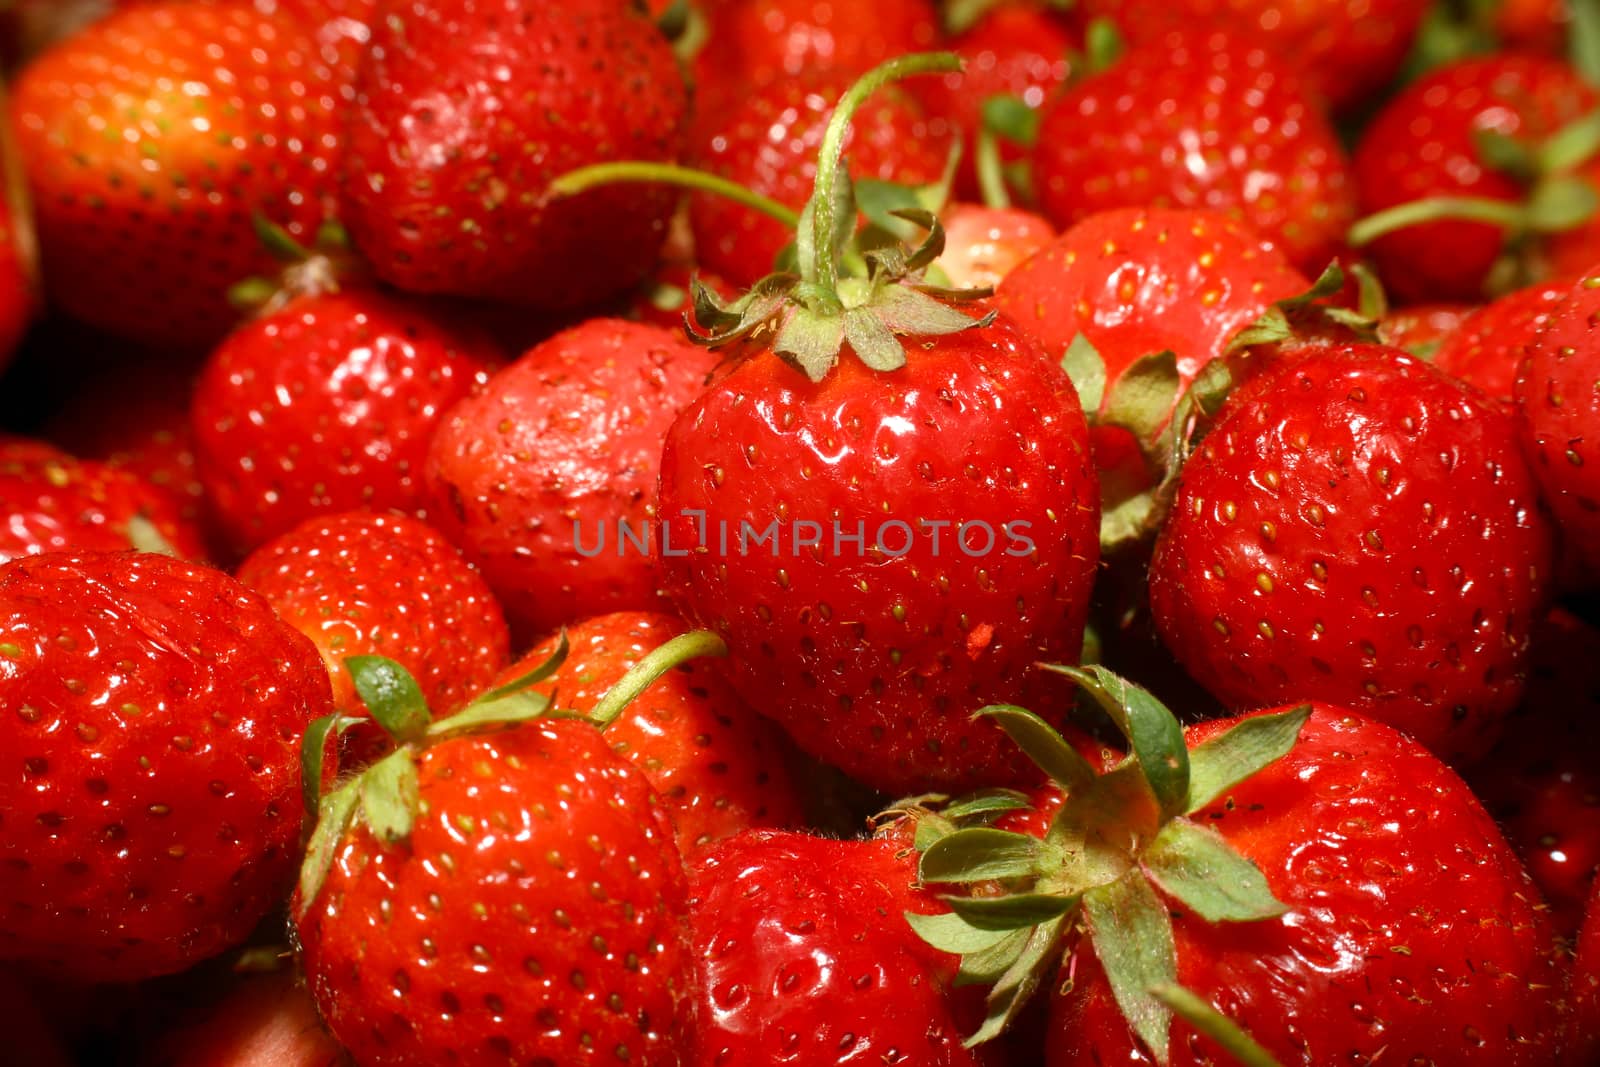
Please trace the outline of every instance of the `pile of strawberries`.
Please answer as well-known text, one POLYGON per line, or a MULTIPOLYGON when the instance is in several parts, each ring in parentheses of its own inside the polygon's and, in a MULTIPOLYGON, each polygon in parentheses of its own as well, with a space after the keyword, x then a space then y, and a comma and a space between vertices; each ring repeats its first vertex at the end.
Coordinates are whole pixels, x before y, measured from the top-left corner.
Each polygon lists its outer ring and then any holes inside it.
POLYGON ((1600 1062, 1600 135, 1600 1, 1568 0, 18 0, 0 8, 6 74, 0 247, 0 1063, 42 1067, 1102 1067, 1593 1067, 1600 1062))

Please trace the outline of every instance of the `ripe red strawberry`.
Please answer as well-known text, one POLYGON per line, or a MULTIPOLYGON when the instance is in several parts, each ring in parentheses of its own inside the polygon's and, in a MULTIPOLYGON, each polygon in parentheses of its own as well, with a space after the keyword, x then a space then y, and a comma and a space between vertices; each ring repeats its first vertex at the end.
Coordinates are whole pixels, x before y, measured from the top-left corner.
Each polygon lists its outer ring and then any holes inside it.
POLYGON ((694 1062, 705 1067, 721 1064, 914 1064, 918 1067, 975 1067, 989 1059, 962 1047, 963 1038, 975 1025, 981 1003, 952 993, 957 959, 922 942, 901 917, 904 912, 933 913, 942 909, 932 895, 917 886, 915 851, 894 840, 837 841, 793 832, 751 830, 703 852, 691 872, 694 951, 703 970, 702 1021, 694 1062))
POLYGON ((1549 313, 1548 323, 1529 348, 1514 390, 1523 417, 1524 439, 1546 502, 1561 529, 1563 553, 1583 576, 1573 580, 1592 581, 1600 572, 1600 450, 1600 331, 1600 272, 1598 268, 1572 288, 1564 301, 1549 313))
POLYGON ((1122 207, 1203 208, 1233 213, 1278 245, 1299 268, 1315 276, 1333 259, 1355 215, 1355 192, 1346 157, 1330 124, 1299 86, 1295 73, 1260 40, 1207 33, 1174 33, 1132 50, 1111 67, 1076 84, 1045 110, 1033 161, 1034 185, 1047 216, 1064 228, 1098 212, 1122 207))
POLYGON ((111 332, 163 345, 202 346, 213 342, 236 320, 224 291, 241 278, 269 270, 273 260, 253 236, 251 213, 262 213, 304 241, 322 220, 336 171, 344 93, 351 75, 344 52, 323 50, 303 23, 285 14, 261 14, 248 2, 191 3, 168 0, 118 12, 62 42, 28 66, 16 83, 10 111, 35 206, 46 288, 57 307, 111 332))
POLYGON ((941 33, 932 0, 882 0, 869 4, 841 4, 831 0, 727 0, 704 6, 708 33, 696 66, 697 90, 713 101, 730 100, 766 84, 809 74, 831 73, 841 78, 844 85, 886 60, 908 53, 927 51, 939 44, 941 33))
MULTIPOLYGON (((834 107, 853 81, 855 72, 820 71, 775 80, 701 112, 695 123, 690 156, 697 168, 731 180, 798 212, 809 196, 816 176, 815 158, 834 107)), ((890 180, 910 187, 938 182, 947 162, 950 134, 930 123, 916 100, 901 88, 892 87, 877 94, 854 120, 846 145, 851 177, 890 180)), ((699 264, 737 286, 749 286, 772 270, 775 257, 793 237, 793 228, 723 197, 701 193, 690 197, 691 220, 699 264)))
POLYGON ((509 633, 500 608, 483 579, 442 535, 421 521, 406 517, 358 511, 311 519, 253 552, 237 569, 238 580, 265 598, 284 620, 311 638, 326 663, 337 707, 357 714, 362 706, 344 662, 351 655, 380 655, 397 661, 416 677, 429 706, 452 713, 486 689, 509 661, 509 633))
POLYGON ((324 816, 295 907, 302 960, 321 1015, 336 1038, 366 1067, 452 1062, 462 1065, 611 1062, 673 1066, 689 1063, 694 990, 686 907, 686 883, 670 822, 643 775, 611 751, 598 731, 581 721, 530 722, 497 733, 465 732, 413 742, 322 802, 324 816), (318 886, 318 866, 332 863, 318 886))
POLYGON ((1600 881, 1596 881, 1588 899, 1584 922, 1578 938, 1572 985, 1574 996, 1574 1049, 1572 1063, 1591 1061, 1600 1051, 1600 881))
MULTIPOLYGON (((1362 211, 1371 214, 1434 198, 1473 198, 1506 218, 1501 221, 1474 221, 1445 213, 1430 221, 1388 229, 1372 240, 1370 250, 1391 293, 1403 301, 1480 301, 1495 288, 1534 282, 1546 273, 1577 273, 1600 255, 1600 230, 1571 209, 1582 206, 1584 186, 1600 189, 1600 161, 1594 144, 1567 144, 1559 162, 1540 152, 1560 130, 1571 130, 1600 104, 1600 96, 1572 68, 1559 60, 1523 55, 1498 55, 1464 60, 1433 71, 1404 89, 1381 110, 1361 137, 1354 157, 1362 211), (1561 184, 1580 186, 1552 196, 1561 184)), ((1368 240, 1365 221, 1353 238, 1368 240)))
POLYGON ((1536 483, 1520 451, 1515 422, 1499 405, 1396 349, 1361 344, 1308 347, 1302 357, 1257 377, 1228 399, 1215 426, 1183 468, 1179 489, 1149 568, 1150 605, 1165 644, 1192 675, 1229 707, 1248 708, 1299 697, 1335 701, 1401 728, 1445 758, 1466 762, 1484 754, 1522 692, 1530 627, 1543 611, 1552 565, 1551 530, 1536 506, 1536 483))
MULTIPOLYGON (((802 798, 785 762, 787 742, 773 726, 740 701, 708 664, 688 661, 661 677, 604 728, 604 736, 615 752, 639 768, 654 787, 676 828, 680 848, 686 852, 751 828, 800 826, 804 821, 802 798)), ((646 656, 689 629, 672 616, 639 612, 620 612, 587 619, 564 631, 570 650, 562 666, 536 687, 562 708, 590 714, 604 695, 646 656)), ((496 684, 507 684, 548 660, 557 649, 558 639, 546 640, 502 675, 496 684)))
POLYGON ((1431 359, 1443 345, 1479 308, 1472 305, 1444 304, 1421 305, 1389 310, 1383 314, 1378 324, 1379 340, 1390 347, 1402 349, 1420 358, 1431 359))
POLYGON ((1050 1067, 1157 1063, 1194 1067, 1228 1061, 1314 1065, 1381 1061, 1392 1053, 1398 1063, 1548 1065, 1562 1062, 1563 1013, 1556 940, 1529 876, 1462 780, 1419 745, 1387 726, 1332 705, 1302 705, 1181 730, 1171 712, 1136 687, 1099 669, 1069 672, 1132 739, 1133 757, 1102 772, 1025 710, 988 709, 1051 773, 1064 796, 1043 840, 987 823, 1015 799, 995 793, 955 802, 944 822, 918 831, 923 883, 976 888, 951 902, 952 916, 908 919, 931 944, 962 951, 961 978, 994 985, 980 1041, 996 1036, 1036 989, 1045 990, 1049 1016, 1042 1061, 1050 1067))
POLYGON ((1472 769, 1467 780, 1522 857, 1549 906, 1556 930, 1566 937, 1577 931, 1600 858, 1600 775, 1591 756, 1600 746, 1600 632, 1559 609, 1534 629, 1527 691, 1518 712, 1508 721, 1506 735, 1489 760, 1472 769))
POLYGON ((348 1067, 347 1053, 323 1030, 312 997, 300 978, 287 966, 276 972, 242 978, 221 1000, 197 1016, 192 1014, 172 1027, 138 1061, 140 1067, 348 1067))
POLYGON ((489 339, 413 304, 370 289, 300 296, 279 310, 238 327, 210 357, 197 382, 191 413, 199 474, 217 521, 236 551, 244 553, 311 517, 359 508, 416 512, 423 507, 422 469, 430 438, 446 409, 481 386, 501 355, 489 339))
POLYGON ((203 559, 207 553, 200 528, 185 519, 178 499, 135 475, 102 462, 75 459, 39 442, 21 441, 0 450, 0 507, 7 519, 0 531, 0 562, 38 553, 81 550, 108 551, 156 547, 151 531, 184 558, 203 559))
POLYGON ((1570 282, 1539 284, 1512 292, 1480 309, 1460 323, 1458 328, 1442 341, 1432 355, 1434 365, 1452 375, 1477 387, 1491 397, 1509 402, 1513 399, 1516 378, 1527 348, 1542 329, 1552 310, 1570 291, 1570 282))
POLYGON ((1340 110, 1351 110, 1390 83, 1406 56, 1413 37, 1429 7, 1427 0, 1168 0, 1156 5, 1137 0, 1086 0, 1081 9, 1087 17, 1110 16, 1136 46, 1175 29, 1195 31, 1221 30, 1256 37, 1275 54, 1290 59, 1303 72, 1311 88, 1340 110))
POLYGON ((1056 235, 1049 222, 1034 213, 1014 208, 991 208, 973 204, 954 204, 940 214, 945 228, 945 248, 937 263, 955 288, 994 288, 1009 273, 1053 241, 1056 235))
POLYGON ((380 278, 412 292, 453 294, 543 308, 576 308, 626 290, 647 275, 664 238, 676 194, 665 188, 609 187, 554 201, 544 195, 550 179, 587 164, 618 158, 676 161, 682 144, 687 92, 670 46, 643 12, 621 2, 524 4, 519 0, 397 0, 377 22, 358 84, 358 107, 350 128, 350 166, 343 185, 342 218, 380 278))
POLYGON ((31 962, 82 981, 124 981, 177 971, 243 940, 286 890, 297 860, 302 803, 298 780, 300 732, 331 706, 326 672, 309 641, 278 618, 266 603, 220 572, 157 555, 85 552, 25 558, 0 567, 0 658, 0 730, 19 771, 0 781, 0 957, 31 962))
POLYGON ((651 609, 660 605, 649 546, 661 444, 673 419, 701 392, 718 359, 661 328, 611 319, 594 319, 543 342, 491 379, 486 388, 448 411, 431 443, 426 471, 432 521, 481 569, 516 629, 532 638, 594 612, 651 609))

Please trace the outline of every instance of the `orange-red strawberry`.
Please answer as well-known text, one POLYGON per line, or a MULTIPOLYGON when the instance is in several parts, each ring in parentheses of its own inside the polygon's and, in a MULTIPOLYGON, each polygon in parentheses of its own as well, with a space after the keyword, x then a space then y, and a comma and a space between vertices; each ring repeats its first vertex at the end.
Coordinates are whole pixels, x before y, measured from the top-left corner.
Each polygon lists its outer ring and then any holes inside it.
POLYGON ((673 419, 701 392, 718 359, 660 327, 611 319, 595 319, 552 337, 493 377, 484 390, 447 411, 432 441, 426 467, 430 518, 482 571, 516 629, 529 639, 595 612, 651 609, 659 605, 650 531, 662 442, 673 419))
MULTIPOLYGON (((707 663, 688 660, 654 682, 603 729, 613 750, 639 768, 651 782, 676 826, 680 847, 686 852, 746 829, 799 826, 804 822, 802 798, 786 764, 787 740, 739 699, 707 663)), ((564 631, 570 650, 559 668, 536 687, 562 708, 590 714, 604 695, 644 658, 689 628, 672 616, 639 612, 620 612, 587 619, 564 631)), ((497 684, 506 684, 548 660, 558 648, 558 639, 547 640, 502 674, 497 684)))
POLYGON ((1396 349, 1358 344, 1306 347, 1300 357, 1255 378, 1227 400, 1215 425, 1183 468, 1176 499, 1158 539, 1149 574, 1150 605, 1164 642, 1189 672, 1226 705, 1242 709, 1298 698, 1332 700, 1401 728, 1446 759, 1468 761, 1484 754, 1523 692, 1530 630, 1543 611, 1551 582, 1551 530, 1537 506, 1537 483, 1521 452, 1515 420, 1501 405, 1396 349))
POLYGON ((0 510, 7 518, 0 530, 0 562, 37 553, 82 550, 113 551, 137 548, 154 549, 163 541, 183 558, 204 559, 206 551, 201 529, 186 517, 179 499, 132 473, 99 461, 75 459, 41 443, 23 441, 8 444, 0 453, 0 510))
POLYGON ((1007 274, 1052 242, 1057 235, 1048 221, 1034 213, 1014 208, 992 208, 974 204, 959 203, 950 206, 941 213, 946 245, 937 263, 954 287, 979 289, 996 287, 1007 274))
POLYGON ((1524 436, 1544 497, 1560 527, 1563 551, 1579 574, 1573 580, 1583 582, 1600 579, 1600 269, 1596 269, 1570 290, 1566 298, 1550 312, 1546 325, 1531 345, 1515 386, 1516 400, 1523 417, 1524 436))
POLYGON ((322 221, 337 170, 348 56, 336 50, 326 54, 305 24, 287 14, 262 14, 250 2, 193 3, 167 0, 118 12, 63 41, 29 65, 18 79, 11 101, 11 116, 33 198, 46 287, 53 303, 77 317, 118 334, 167 345, 200 346, 213 342, 236 320, 224 294, 239 279, 271 269, 272 259, 253 237, 252 213, 263 214, 305 241, 322 221))
POLYGON ((481 387, 501 353, 488 338, 425 307, 374 290, 351 290, 295 297, 282 308, 238 327, 211 355, 197 381, 191 412, 198 471, 214 516, 236 552, 244 553, 311 517, 359 508, 416 512, 424 506, 422 471, 431 435, 448 408, 481 387))
POLYGON ((381 655, 400 663, 415 677, 428 704, 444 712, 454 712, 488 687, 509 661, 509 634, 501 609, 482 578, 443 536, 421 521, 404 516, 357 511, 311 519, 254 551, 238 568, 237 579, 269 601, 281 617, 313 640, 327 665, 337 707, 356 715, 362 707, 344 660, 353 655, 381 655))
POLYGON ((662 187, 609 187, 554 201, 545 195, 551 179, 584 165, 618 158, 675 161, 680 153, 687 102, 684 82, 669 44, 643 12, 625 2, 527 4, 516 0, 394 0, 376 22, 350 131, 350 163, 343 185, 341 217, 380 278, 405 289, 548 308, 580 307, 628 289, 648 273, 665 237, 676 194, 662 187))
POLYGON ((1118 208, 1202 208, 1235 214, 1278 245, 1299 268, 1315 277, 1334 258, 1356 213, 1355 191, 1345 154, 1331 125, 1301 88, 1293 68, 1260 39, 1197 32, 1156 38, 1060 95, 1045 111, 1033 159, 1034 185, 1044 211, 1057 226, 1067 227, 1098 212, 1118 208))
POLYGON ((297 860, 302 811, 299 746, 302 730, 331 707, 326 671, 310 642, 276 616, 266 602, 219 572, 155 554, 85 552, 18 559, 0 569, 0 730, 17 769, 0 783, 0 958, 29 961, 82 981, 131 980, 177 971, 243 940, 288 888, 297 860))
POLYGON ((1509 402, 1513 399, 1516 378, 1527 349, 1543 327, 1553 309, 1570 291, 1570 282, 1539 284, 1512 292, 1483 307, 1465 319, 1436 347, 1431 356, 1434 365, 1456 377, 1477 387, 1489 396, 1509 402))

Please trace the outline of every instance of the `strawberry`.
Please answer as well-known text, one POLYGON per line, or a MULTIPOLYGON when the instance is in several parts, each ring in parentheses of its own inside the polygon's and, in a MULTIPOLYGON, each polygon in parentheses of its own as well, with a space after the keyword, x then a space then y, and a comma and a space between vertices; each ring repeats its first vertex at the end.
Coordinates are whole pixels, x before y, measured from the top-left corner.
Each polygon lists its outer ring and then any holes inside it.
POLYGON ((324 1032, 309 992, 292 970, 286 967, 272 973, 242 978, 210 1009, 175 1026, 138 1060, 139 1067, 348 1067, 348 1055, 324 1032))
POLYGON ((1434 365, 1452 375, 1477 387, 1489 396, 1508 402, 1512 401, 1517 374, 1527 347, 1540 332, 1555 305, 1565 298, 1571 287, 1569 283, 1542 283, 1512 292, 1483 307, 1464 320, 1431 354, 1434 365))
POLYGON ((618 157, 671 161, 680 155, 687 102, 685 86, 669 45, 641 10, 620 2, 523 4, 518 0, 395 0, 374 26, 370 50, 358 81, 358 103, 350 129, 350 165, 344 180, 341 217, 380 278, 411 292, 452 294, 542 308, 576 308, 626 290, 647 275, 665 235, 675 196, 665 188, 606 189, 554 201, 544 195, 551 178, 584 165, 618 157))
POLYGON ((1335 701, 1399 727, 1448 760, 1467 762, 1483 754, 1522 695, 1530 627, 1542 612, 1551 573, 1551 530, 1536 506, 1536 482, 1520 452, 1515 422, 1499 405, 1396 349, 1358 344, 1307 347, 1300 358, 1264 373, 1234 393, 1182 472, 1178 492, 1150 564, 1149 593, 1153 617, 1168 648, 1193 676, 1228 706, 1245 709, 1300 696, 1335 701))
MULTIPOLYGON (((968 721, 966 713, 989 700, 1047 695, 1052 683, 1031 670, 1034 660, 1078 654, 1097 557, 1098 505, 1081 406, 1066 374, 1007 319, 975 319, 928 294, 919 274, 941 251, 943 233, 931 216, 916 216, 932 229, 922 248, 873 251, 866 276, 842 272, 840 242, 856 212, 838 157, 852 108, 832 116, 806 217, 812 228, 796 275, 776 275, 731 305, 696 294, 703 343, 730 348, 738 363, 677 419, 667 437, 661 463, 661 560, 668 591, 686 618, 723 636, 730 651, 725 673, 741 697, 778 721, 804 750, 877 788, 902 792, 1005 780, 1021 770, 990 725, 968 721)), ((896 76, 954 68, 955 56, 913 56, 879 67, 850 90, 852 107, 896 76)))
POLYGON ((1111 67, 1076 84, 1045 109, 1033 161, 1034 184, 1045 212, 1057 226, 1067 227, 1101 211, 1124 207, 1203 208, 1233 213, 1278 245, 1299 268, 1315 276, 1333 259, 1355 214, 1355 193, 1347 159, 1330 124, 1300 88, 1293 71, 1277 59, 1260 40, 1209 33, 1174 33, 1132 50, 1111 67))
MULTIPOLYGON (((1049 1021, 1042 1054, 1046 1065, 1276 1063, 1315 1066, 1345 1062, 1548 1065, 1561 1062, 1563 1023, 1555 938, 1528 875, 1461 779, 1422 747, 1389 727, 1332 705, 1303 705, 1181 730, 1171 712, 1140 690, 1105 671, 1070 671, 1131 738, 1134 757, 1102 773, 1021 708, 988 709, 1053 772, 1066 797, 1043 840, 983 825, 919 836, 921 881, 976 889, 950 901, 951 917, 907 917, 933 946, 963 946, 962 979, 993 983, 988 1020, 973 1039, 995 1037, 1038 987, 1048 990, 1049 1021)), ((990 794, 959 806, 981 811, 1017 801, 990 794)))
POLYGON ((292 906, 301 958, 320 1013, 333 1035, 363 1067, 450 1062, 462 1065, 581 1063, 688 1064, 696 985, 687 920, 687 886, 670 821, 643 774, 611 750, 595 726, 572 719, 515 722, 546 710, 546 702, 523 692, 496 691, 451 719, 432 721, 413 679, 387 660, 356 663, 372 716, 394 732, 399 749, 321 800, 321 816, 292 906))
MULTIPOLYGON (((707 665, 689 661, 661 677, 604 729, 612 750, 639 768, 657 791, 675 826, 680 847, 685 853, 749 828, 798 826, 804 822, 802 799, 785 763, 786 741, 768 722, 756 716, 707 665)), ((561 666, 536 688, 564 708, 588 715, 604 695, 640 662, 689 629, 672 616, 639 612, 618 612, 578 622, 564 632, 570 650, 561 666)), ((554 656, 561 640, 552 637, 501 675, 496 685, 505 685, 554 656)))
POLYGON ((344 662, 351 655, 382 655, 398 661, 415 676, 429 705, 454 712, 488 687, 509 661, 509 633, 501 611, 483 579, 442 535, 418 520, 398 515, 349 512, 309 520, 256 550, 238 567, 237 579, 269 601, 281 617, 313 640, 326 663, 337 707, 357 711, 361 705, 344 662))
POLYGON ((0 957, 37 964, 81 981, 126 981, 180 970, 241 941, 280 898, 294 872, 302 813, 298 745, 302 729, 331 707, 327 675, 310 641, 281 621, 265 602, 220 572, 152 554, 84 552, 31 557, 0 566, 0 694, 2 741, 21 771, 0 781, 0 918, 0 957))
POLYGON ((420 306, 371 290, 354 289, 292 298, 284 307, 239 327, 212 353, 199 376, 191 411, 198 470, 214 515, 234 549, 242 554, 314 517, 357 508, 418 512, 424 504, 422 472, 430 438, 446 409, 481 386, 501 355, 491 341, 420 306))
POLYGON ((1522 857, 1543 894, 1558 932, 1569 937, 1577 931, 1600 858, 1600 823, 1594 818, 1600 806, 1600 778, 1590 757, 1600 742, 1600 632, 1559 609, 1534 630, 1527 692, 1493 757, 1470 771, 1468 781, 1522 857))
POLYGON ((1600 272, 1598 268, 1573 287, 1562 303, 1549 312, 1547 324, 1530 346, 1515 386, 1516 400, 1522 414, 1524 439, 1544 496, 1560 527, 1564 552, 1581 576, 1575 581, 1592 581, 1600 571, 1600 451, 1600 387, 1600 272))
POLYGON ((1390 347, 1402 349, 1420 358, 1431 359, 1444 343, 1478 310, 1477 306, 1454 304, 1433 304, 1386 310, 1378 322, 1378 334, 1380 341, 1390 347))
POLYGON ((27 67, 13 89, 11 116, 36 211, 45 285, 52 301, 70 314, 115 333, 163 346, 201 347, 215 342, 236 318, 224 295, 234 281, 269 268, 272 260, 252 237, 252 213, 263 214, 304 240, 320 224, 338 165, 340 115, 351 74, 340 51, 326 55, 307 27, 286 14, 263 14, 246 2, 193 3, 167 0, 117 12, 62 42, 27 67))
POLYGON ((1588 225, 1600 179, 1600 138, 1587 122, 1600 97, 1572 68, 1558 60, 1527 55, 1498 55, 1464 60, 1438 69, 1411 84, 1385 105, 1362 135, 1354 157, 1362 210, 1373 214, 1351 232, 1355 244, 1371 243, 1370 251, 1390 292, 1403 301, 1478 301, 1510 286, 1531 284, 1547 274, 1574 274, 1600 256, 1600 224, 1588 225))
MULTIPOLYGON (((691 139, 691 158, 698 169, 723 177, 797 212, 807 200, 816 176, 815 158, 834 107, 854 80, 854 72, 810 72, 770 82, 700 112, 691 139)), ((852 123, 846 144, 852 178, 890 180, 910 187, 937 182, 945 168, 950 142, 948 132, 932 125, 914 98, 896 86, 877 95, 852 123)), ((718 195, 694 194, 688 202, 699 264, 737 286, 749 286, 772 270, 776 256, 793 237, 794 220, 778 221, 718 195)))
POLYGON ((660 604, 648 545, 662 442, 672 421, 700 392, 717 359, 661 328, 611 319, 595 319, 548 339, 492 378, 485 389, 447 412, 430 445, 426 469, 431 518, 483 572, 516 629, 533 638, 596 611, 648 610, 660 604))
POLYGON ((1588 898, 1584 921, 1578 939, 1572 984, 1575 1005, 1574 1016, 1575 1049, 1572 1063, 1592 1061, 1600 1052, 1600 880, 1596 880, 1588 898))
POLYGON ((1354 109, 1387 85, 1400 68, 1412 40, 1429 7, 1427 0, 1170 0, 1156 5, 1141 0, 1085 0, 1082 9, 1085 17, 1111 17, 1135 47, 1175 30, 1201 32, 1221 30, 1255 37, 1275 55, 1291 57, 1312 89, 1342 112, 1354 109))
POLYGON ((185 558, 202 559, 207 554, 201 531, 185 518, 177 498, 133 474, 99 461, 74 459, 40 442, 22 442, 0 449, 0 507, 8 518, 0 532, 0 562, 38 553, 87 550, 100 551, 169 548, 185 558))
POLYGON ((973 204, 954 204, 940 213, 945 229, 946 247, 937 264, 956 288, 993 288, 1016 267, 1029 259, 1054 240, 1056 234, 1047 220, 1030 212, 1014 208, 991 208, 973 204))
POLYGON ((915 852, 892 840, 837 841, 800 833, 768 830, 744 832, 703 852, 690 871, 694 948, 703 971, 702 1024, 694 1062, 707 1067, 718 1064, 903 1064, 921 1067, 971 1067, 988 1061, 982 1053, 963 1049, 962 1039, 975 1023, 974 1001, 951 994, 957 959, 920 941, 900 917, 904 912, 933 913, 942 910, 934 897, 917 886, 915 852))

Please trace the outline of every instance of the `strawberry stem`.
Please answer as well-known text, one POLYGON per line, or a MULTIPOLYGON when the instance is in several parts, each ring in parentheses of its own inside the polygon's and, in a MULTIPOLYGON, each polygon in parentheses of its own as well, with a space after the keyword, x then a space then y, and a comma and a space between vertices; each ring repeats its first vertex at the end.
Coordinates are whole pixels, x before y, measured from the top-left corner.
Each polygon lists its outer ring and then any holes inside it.
POLYGON ((1348 237, 1351 244, 1360 247, 1388 234, 1419 224, 1450 219, 1482 222, 1501 226, 1511 230, 1521 230, 1525 224, 1525 210, 1516 203, 1488 198, 1470 197, 1436 197, 1397 205, 1361 219, 1350 229, 1348 237))
POLYGON ((800 265, 803 278, 825 292, 836 293, 838 284, 838 258, 840 253, 836 231, 837 202, 835 192, 841 166, 844 141, 855 113, 872 94, 889 83, 918 74, 960 72, 962 60, 952 52, 907 54, 880 65, 860 78, 841 98, 832 115, 825 131, 819 156, 815 185, 809 206, 813 233, 808 263, 804 257, 800 265))
POLYGON ((799 225, 800 215, 788 207, 728 179, 691 168, 672 164, 625 161, 592 165, 568 172, 549 183, 549 194, 553 197, 568 197, 605 184, 640 183, 664 184, 718 195, 762 213, 792 230, 799 225))
POLYGON ((643 658, 601 698, 587 717, 597 728, 603 730, 613 722, 630 703, 664 674, 690 660, 706 656, 720 657, 727 655, 727 647, 722 638, 710 631, 701 630, 680 635, 654 649, 643 658))
POLYGON ((1150 987, 1148 992, 1196 1030, 1212 1040, 1225 1051, 1242 1067, 1282 1067, 1272 1055, 1211 1004, 1183 986, 1172 983, 1161 983, 1150 987))

